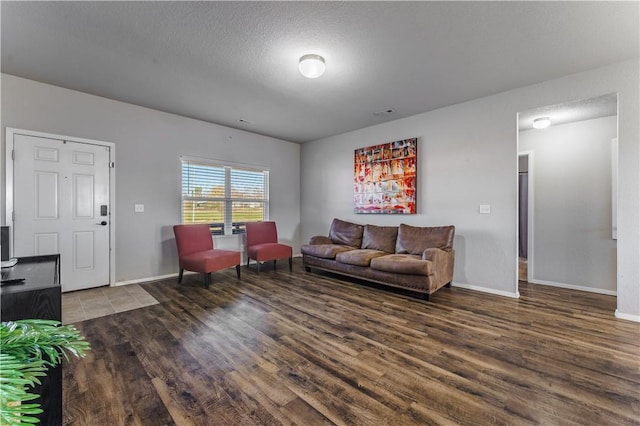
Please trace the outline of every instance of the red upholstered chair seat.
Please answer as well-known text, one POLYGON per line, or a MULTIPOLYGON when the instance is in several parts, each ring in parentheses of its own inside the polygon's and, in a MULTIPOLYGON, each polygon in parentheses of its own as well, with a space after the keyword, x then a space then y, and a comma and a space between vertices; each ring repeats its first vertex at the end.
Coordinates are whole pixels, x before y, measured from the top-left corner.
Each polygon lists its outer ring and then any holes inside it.
POLYGON ((257 262, 257 272, 260 273, 260 262, 273 260, 275 269, 277 259, 288 259, 290 272, 292 269, 292 247, 284 244, 278 243, 277 231, 275 222, 271 221, 263 222, 247 222, 246 227, 247 251, 247 268, 251 258, 257 262))
POLYGON ((283 244, 275 243, 263 243, 248 247, 248 253, 250 258, 259 261, 263 261, 288 258, 292 256, 292 247, 283 244))
POLYGON ((210 273, 236 266, 237 278, 240 278, 241 253, 239 251, 223 250, 214 248, 213 240, 208 225, 204 224, 198 224, 196 225, 176 225, 173 227, 177 245, 180 270, 178 280, 179 284, 182 281, 183 271, 187 270, 202 273, 204 274, 204 285, 208 288, 210 281, 210 273))
POLYGON ((211 272, 232 267, 237 265, 241 262, 240 257, 240 252, 227 250, 216 249, 208 251, 199 252, 184 256, 182 259, 183 268, 191 271, 204 273, 207 272, 211 272))

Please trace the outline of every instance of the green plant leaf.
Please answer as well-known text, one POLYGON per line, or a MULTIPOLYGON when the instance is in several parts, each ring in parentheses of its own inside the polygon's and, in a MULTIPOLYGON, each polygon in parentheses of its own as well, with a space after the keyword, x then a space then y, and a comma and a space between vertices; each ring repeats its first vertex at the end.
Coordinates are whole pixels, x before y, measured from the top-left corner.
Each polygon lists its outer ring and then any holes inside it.
POLYGON ((0 323, 0 424, 15 425, 36 424, 40 419, 31 416, 42 413, 39 403, 24 403, 36 399, 39 395, 29 392, 34 386, 41 383, 39 378, 45 376, 48 369, 61 363, 63 358, 69 360, 68 353, 78 358, 84 357, 90 348, 89 344, 75 327, 71 325, 63 326, 57 321, 37 319, 27 319, 0 323))

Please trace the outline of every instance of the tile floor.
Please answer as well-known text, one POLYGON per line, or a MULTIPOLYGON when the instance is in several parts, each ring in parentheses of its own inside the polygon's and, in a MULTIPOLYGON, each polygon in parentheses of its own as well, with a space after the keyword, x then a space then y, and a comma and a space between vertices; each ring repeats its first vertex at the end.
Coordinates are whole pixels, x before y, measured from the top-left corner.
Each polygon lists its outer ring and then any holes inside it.
POLYGON ((122 286, 112 287, 107 286, 65 293, 62 296, 62 324, 69 324, 117 313, 152 305, 156 304, 159 302, 148 293, 138 284, 131 284, 122 286))

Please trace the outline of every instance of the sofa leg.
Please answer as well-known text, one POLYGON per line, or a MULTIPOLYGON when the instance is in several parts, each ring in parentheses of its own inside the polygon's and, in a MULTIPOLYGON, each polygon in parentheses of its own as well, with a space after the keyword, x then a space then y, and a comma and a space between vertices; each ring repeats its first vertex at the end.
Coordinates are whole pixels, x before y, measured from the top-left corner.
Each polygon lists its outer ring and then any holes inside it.
POLYGON ((311 272, 311 268, 307 266, 304 267, 306 272, 311 272))
POLYGON ((183 276, 184 269, 182 268, 180 268, 178 279, 178 283, 180 284, 182 280, 183 276))
POLYGON ((430 301, 430 294, 426 293, 424 293, 422 297, 422 299, 426 301, 430 301))
POLYGON ((238 264, 237 266, 236 264, 236 268, 237 278, 240 279, 241 277, 241 271, 240 264, 238 264))
POLYGON ((290 272, 292 272, 292 258, 291 256, 288 260, 290 272))
POLYGON ((211 279, 211 273, 204 273, 203 276, 204 282, 204 286, 205 288, 209 288, 211 279))
POLYGON ((260 272, 260 261, 256 260, 257 270, 258 275, 260 272))
POLYGON ((450 288, 451 286, 451 282, 450 282, 444 285, 446 286, 443 287, 450 288))

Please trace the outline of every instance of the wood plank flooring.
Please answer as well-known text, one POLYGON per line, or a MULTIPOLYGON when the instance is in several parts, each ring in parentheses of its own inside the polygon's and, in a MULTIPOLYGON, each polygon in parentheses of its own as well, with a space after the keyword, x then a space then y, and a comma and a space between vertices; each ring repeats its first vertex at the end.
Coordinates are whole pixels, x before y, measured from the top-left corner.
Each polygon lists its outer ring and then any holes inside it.
POLYGON ((266 266, 259 275, 244 268, 241 281, 236 279, 234 269, 213 274, 211 288, 204 289, 198 276, 186 276, 181 286, 172 279, 142 285, 160 304, 77 323, 94 348, 85 359, 64 365, 64 423, 68 425, 556 425, 640 425, 640 324, 614 319, 615 297, 522 283, 518 300, 447 287, 434 294, 430 302, 328 274, 304 273, 300 259, 295 259, 293 273, 280 264, 276 272, 266 266))

